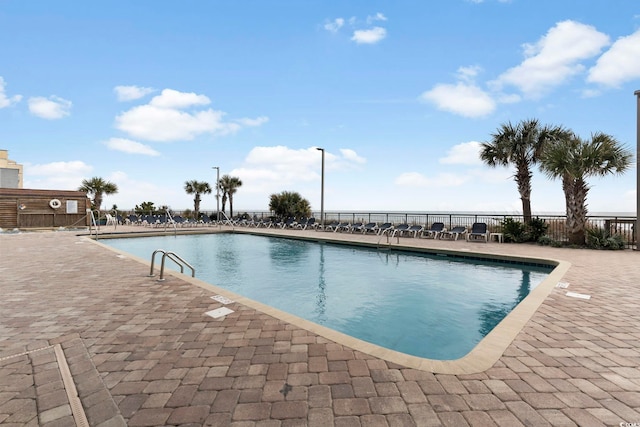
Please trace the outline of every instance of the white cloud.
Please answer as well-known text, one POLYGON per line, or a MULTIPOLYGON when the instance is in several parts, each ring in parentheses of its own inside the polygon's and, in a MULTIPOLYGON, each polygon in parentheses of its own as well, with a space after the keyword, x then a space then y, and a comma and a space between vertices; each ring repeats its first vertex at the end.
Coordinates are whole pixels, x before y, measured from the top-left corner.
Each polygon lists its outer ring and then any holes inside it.
POLYGON ((343 27, 345 22, 343 18, 337 18, 331 22, 327 23, 324 25, 324 29, 328 31, 334 33, 338 33, 339 29, 343 27))
POLYGON ((160 95, 153 97, 149 104, 150 105, 156 107, 174 109, 182 109, 193 106, 204 105, 210 104, 210 99, 204 95, 199 95, 191 92, 191 93, 180 92, 172 89, 164 89, 160 95))
POLYGON ((369 16, 367 18, 367 23, 370 24, 376 21, 387 21, 387 19, 385 15, 379 12, 375 14, 377 15, 369 16))
POLYGON ((473 66, 463 67, 459 67, 457 71, 457 76, 459 80, 468 83, 472 83, 475 81, 475 77, 483 70, 480 66, 475 65, 473 66))
POLYGON ((584 67, 581 62, 599 54, 604 47, 609 44, 609 36, 597 31, 594 27, 573 21, 567 20, 558 23, 548 31, 549 32, 534 44, 527 44, 523 46, 525 59, 521 64, 508 70, 497 78, 492 84, 498 90, 507 85, 515 86, 527 96, 535 98, 542 95, 551 89, 562 84, 571 77, 584 71, 584 67))
POLYGON ((451 112, 466 117, 474 118, 487 116, 495 110, 496 104, 490 95, 476 85, 460 82, 454 85, 452 84, 438 84, 432 89, 423 93, 420 98, 424 101, 434 104, 440 110, 451 112))
POLYGON ((22 95, 16 95, 9 97, 6 95, 5 88, 6 85, 4 80, 0 75, 0 108, 4 108, 18 102, 22 99, 22 95))
POLYGON ((362 164, 366 163, 366 159, 362 157, 359 156, 354 150, 348 149, 341 149, 339 150, 344 158, 348 161, 358 164, 362 164))
POLYGON ((480 158, 481 143, 476 141, 471 141, 464 143, 458 144, 452 147, 447 153, 445 157, 439 159, 439 163, 444 164, 451 164, 472 165, 481 164, 482 162, 480 158))
POLYGON ((210 134, 216 136, 231 134, 237 132, 244 126, 259 126, 267 121, 268 117, 260 117, 256 119, 241 118, 233 122, 223 122, 224 112, 211 109, 183 111, 191 107, 207 105, 211 102, 207 96, 190 93, 184 93, 169 89, 164 89, 160 95, 156 96, 147 104, 134 107, 118 115, 115 120, 115 127, 125 132, 132 137, 144 140, 170 142, 168 141, 191 140, 202 134, 210 134))
POLYGON ((457 187, 462 185, 470 179, 465 176, 449 173, 440 173, 435 177, 431 178, 417 172, 409 172, 399 175, 394 181, 394 185, 412 187, 437 188, 457 187))
POLYGON ((593 83, 598 83, 606 86, 617 87, 623 83, 640 77, 640 29, 634 33, 628 36, 619 38, 598 60, 595 66, 590 69, 588 74, 587 81, 593 83))
POLYGON ((118 101, 130 101, 142 98, 148 94, 152 93, 156 90, 152 88, 134 86, 117 86, 113 89, 116 93, 118 101))
POLYGON ((264 116, 262 116, 255 119, 253 119, 245 118, 237 120, 238 123, 244 126, 250 127, 254 127, 259 126, 268 122, 269 121, 268 117, 264 116))
POLYGON ((40 97, 33 97, 28 100, 29 111, 34 115, 38 117, 51 120, 65 117, 69 115, 72 106, 72 102, 56 96, 51 96, 50 98, 40 97))
MULTIPOLYGON (((230 175, 239 177, 243 182, 243 191, 260 194, 283 191, 299 191, 304 194, 304 189, 310 185, 314 186, 321 179, 321 153, 314 147, 302 149, 294 149, 284 146, 273 146, 269 147, 255 147, 250 151, 241 167, 233 170, 230 175)), ((358 155, 353 149, 340 149, 340 154, 334 154, 325 150, 325 169, 335 171, 348 170, 363 164, 366 160, 358 155)))
POLYGON ((159 152, 151 148, 150 146, 142 144, 138 142, 122 138, 112 138, 107 141, 103 143, 110 149, 115 151, 119 151, 132 154, 139 154, 151 156, 158 156, 161 154, 159 152))
POLYGON ((386 29, 380 27, 376 27, 366 30, 355 30, 351 39, 358 44, 374 44, 379 42, 386 37, 386 29))
POLYGON ((33 165, 28 163, 24 164, 25 188, 46 189, 71 190, 76 190, 81 184, 83 179, 87 178, 91 173, 94 168, 81 161, 68 161, 66 162, 55 162, 44 164, 39 164, 33 165))

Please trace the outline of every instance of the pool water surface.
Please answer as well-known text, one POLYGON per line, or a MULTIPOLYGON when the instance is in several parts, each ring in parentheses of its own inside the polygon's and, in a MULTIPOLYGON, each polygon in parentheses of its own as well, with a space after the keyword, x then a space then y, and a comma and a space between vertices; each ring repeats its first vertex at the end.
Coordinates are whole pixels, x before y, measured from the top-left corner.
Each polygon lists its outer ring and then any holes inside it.
MULTIPOLYGON (((194 266, 198 279, 373 344, 418 357, 441 360, 453 360, 464 356, 550 273, 553 266, 498 262, 413 252, 385 251, 353 246, 241 234, 221 233, 189 236, 166 236, 101 240, 105 244, 148 260, 155 249, 172 251, 194 266)), ((167 268, 179 269, 168 260, 167 268)))

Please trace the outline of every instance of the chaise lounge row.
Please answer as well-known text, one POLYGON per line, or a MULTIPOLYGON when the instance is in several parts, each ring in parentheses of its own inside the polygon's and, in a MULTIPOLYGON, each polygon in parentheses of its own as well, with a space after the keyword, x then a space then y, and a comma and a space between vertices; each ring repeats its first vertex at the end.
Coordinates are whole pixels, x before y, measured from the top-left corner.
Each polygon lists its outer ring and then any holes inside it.
POLYGON ((462 235, 469 241, 474 240, 488 242, 489 238, 487 223, 475 222, 469 230, 466 226, 456 226, 448 230, 442 222, 436 222, 432 224, 430 228, 426 228, 421 225, 400 224, 395 226, 390 223, 384 223, 380 225, 373 222, 367 223, 357 222, 352 224, 347 222, 339 222, 335 221, 317 229, 322 229, 325 231, 353 233, 358 232, 364 234, 370 233, 379 235, 388 234, 392 236, 420 238, 426 238, 448 240, 458 240, 462 235))

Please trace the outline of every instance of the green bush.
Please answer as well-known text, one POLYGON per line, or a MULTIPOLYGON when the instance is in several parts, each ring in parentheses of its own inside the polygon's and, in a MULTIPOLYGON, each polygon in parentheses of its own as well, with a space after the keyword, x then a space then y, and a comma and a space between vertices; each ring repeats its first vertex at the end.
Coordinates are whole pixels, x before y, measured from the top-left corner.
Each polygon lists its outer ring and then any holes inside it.
POLYGON ((598 227, 586 229, 586 241, 587 247, 594 249, 619 250, 624 248, 624 238, 619 234, 611 234, 608 230, 598 227))
POLYGON ((528 224, 523 223, 510 217, 503 219, 502 226, 502 230, 505 242, 512 242, 516 243, 529 242, 538 242, 541 237, 545 236, 548 228, 548 225, 544 219, 536 218, 532 219, 528 224))
POLYGON ((513 219, 514 218, 505 218, 502 223, 502 230, 505 243, 506 242, 512 242, 517 243, 524 242, 528 240, 528 236, 525 225, 521 222, 513 219))
POLYGON ((539 241, 540 238, 546 235, 548 229, 548 225, 545 220, 537 217, 531 220, 527 226, 529 234, 529 241, 539 241))

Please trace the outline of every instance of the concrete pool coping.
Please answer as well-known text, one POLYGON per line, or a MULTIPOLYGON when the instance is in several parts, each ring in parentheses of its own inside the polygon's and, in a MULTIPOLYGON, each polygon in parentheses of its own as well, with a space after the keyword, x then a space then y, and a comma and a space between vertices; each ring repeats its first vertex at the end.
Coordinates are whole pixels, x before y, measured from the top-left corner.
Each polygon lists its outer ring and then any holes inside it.
MULTIPOLYGON (((485 371, 495 364, 570 268, 571 264, 566 261, 549 258, 514 256, 478 251, 447 249, 422 248, 406 244, 414 239, 397 239, 398 244, 393 245, 393 249, 404 251, 433 254, 444 254, 467 257, 554 266, 549 275, 468 353, 464 357, 454 360, 439 360, 417 357, 382 347, 356 338, 235 293, 210 283, 168 269, 165 274, 172 275, 201 288, 215 292, 236 302, 302 328, 337 343, 369 355, 410 368, 437 374, 451 374, 456 375, 473 374, 485 371)), ((367 242, 331 237, 319 231, 316 236, 283 234, 268 230, 235 228, 227 229, 182 230, 175 235, 237 233, 357 246, 372 248, 379 248, 381 240, 367 242)), ((164 231, 149 231, 143 234, 139 233, 117 233, 100 235, 102 239, 119 238, 136 238, 167 235, 164 231)), ((88 239, 107 249, 136 260, 148 266, 151 262, 94 240, 88 239)))

